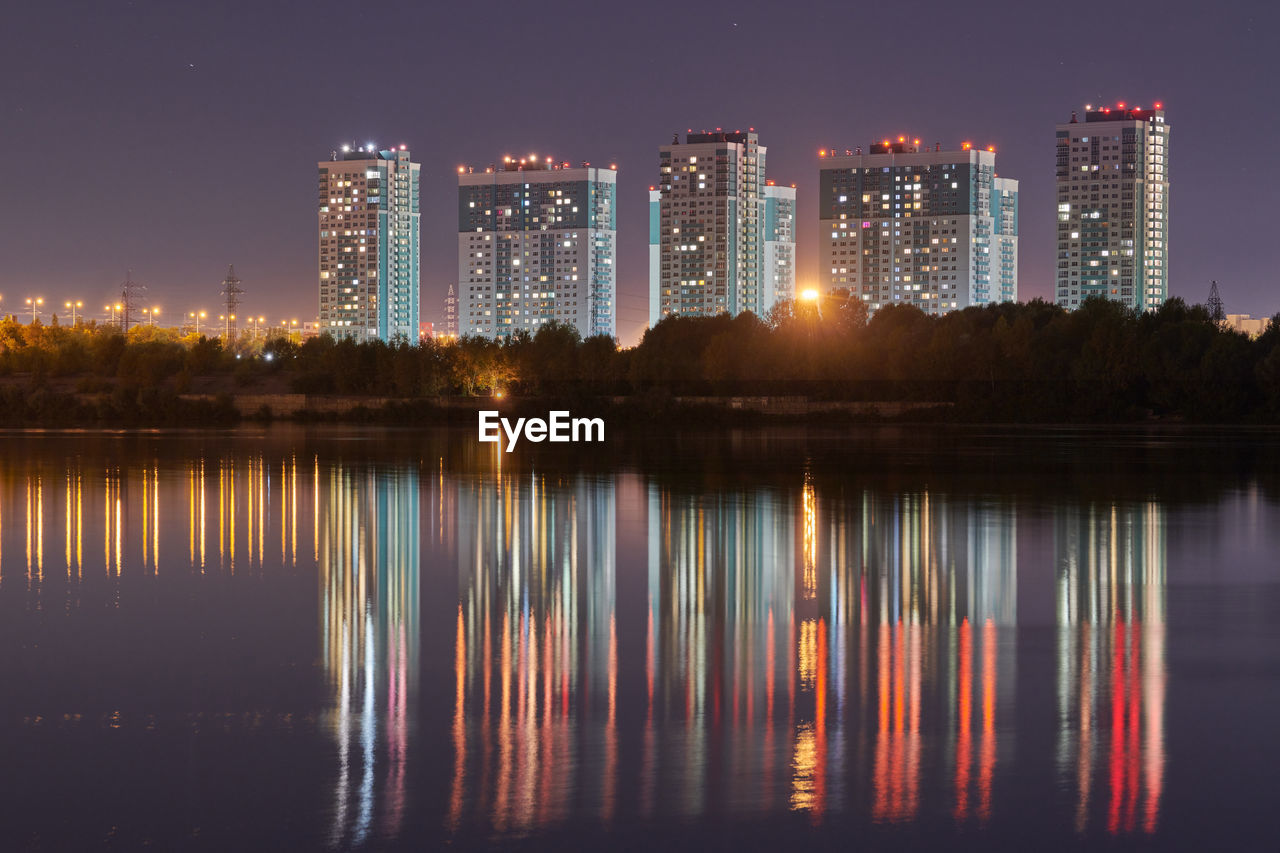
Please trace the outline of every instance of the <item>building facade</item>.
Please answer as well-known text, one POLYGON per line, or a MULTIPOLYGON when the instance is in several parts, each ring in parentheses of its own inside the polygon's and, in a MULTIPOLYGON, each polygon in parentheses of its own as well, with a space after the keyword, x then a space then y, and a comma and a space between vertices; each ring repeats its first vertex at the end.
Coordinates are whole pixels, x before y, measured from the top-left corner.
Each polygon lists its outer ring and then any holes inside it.
POLYGON ((318 164, 319 238, 319 311, 322 328, 330 335, 364 341, 417 341, 420 287, 419 163, 412 162, 406 146, 380 151, 370 144, 361 148, 346 146, 318 164))
POLYGON ((616 170, 531 158, 512 160, 485 169, 463 168, 459 171, 458 245, 459 333, 504 339, 519 330, 535 333, 541 325, 554 321, 574 326, 583 337, 616 334, 616 170))
POLYGON ((778 186, 769 180, 764 188, 765 204, 763 247, 762 297, 760 307, 765 312, 779 301, 794 299, 796 274, 795 253, 796 229, 796 188, 792 186, 778 186))
POLYGON ((1225 317, 1224 325, 1228 328, 1255 339, 1264 334, 1271 325, 1272 317, 1254 317, 1249 314, 1233 314, 1227 313, 1225 317))
POLYGON ((1090 296, 1102 296, 1140 310, 1156 310, 1167 300, 1168 145, 1169 129, 1161 103, 1150 109, 1119 104, 1115 107, 1087 108, 1083 123, 1073 114, 1070 122, 1056 126, 1057 232, 1056 304, 1072 310, 1090 296))
POLYGON ((869 151, 821 152, 819 213, 823 289, 843 291, 866 304, 869 314, 889 304, 910 304, 932 314, 1018 299, 1018 181, 996 175, 994 147, 981 151, 966 143, 958 150, 920 148, 919 141, 898 140, 871 144, 869 151))
POLYGON ((650 326, 669 316, 707 316, 727 312, 734 315, 746 310, 764 316, 777 299, 789 297, 794 291, 795 187, 773 187, 766 180, 766 149, 753 131, 687 133, 684 144, 677 138, 660 149, 659 184, 650 191, 650 326))

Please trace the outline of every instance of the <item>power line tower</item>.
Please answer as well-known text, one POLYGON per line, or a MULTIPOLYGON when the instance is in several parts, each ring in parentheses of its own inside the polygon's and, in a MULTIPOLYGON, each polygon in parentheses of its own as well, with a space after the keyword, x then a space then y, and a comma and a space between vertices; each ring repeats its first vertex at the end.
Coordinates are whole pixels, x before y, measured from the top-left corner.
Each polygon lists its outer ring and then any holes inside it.
POLYGON ((227 344, 234 342, 237 330, 236 325, 237 310, 244 291, 241 287, 241 279, 235 276, 234 265, 229 265, 228 273, 223 282, 222 294, 225 299, 227 344))
POLYGON ((145 291, 146 287, 132 280, 132 271, 127 269, 126 280, 122 285, 122 300, 121 328, 127 334, 138 307, 136 303, 145 291))
POLYGON ((445 299, 445 328, 444 330, 446 335, 456 337, 458 330, 458 312, 457 299, 452 283, 445 299))
POLYGON ((1212 281, 1208 299, 1206 305, 1212 319, 1215 323, 1220 324, 1225 321, 1226 317, 1224 305, 1220 295, 1219 289, 1216 280, 1212 281))

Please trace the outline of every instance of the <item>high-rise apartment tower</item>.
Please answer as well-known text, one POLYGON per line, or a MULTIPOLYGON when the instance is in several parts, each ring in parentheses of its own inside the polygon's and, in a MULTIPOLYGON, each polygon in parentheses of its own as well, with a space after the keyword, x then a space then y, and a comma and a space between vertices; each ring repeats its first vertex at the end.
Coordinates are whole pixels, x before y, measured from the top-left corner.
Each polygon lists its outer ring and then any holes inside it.
POLYGON ((552 320, 574 326, 582 337, 616 334, 616 169, 571 164, 532 156, 522 159, 505 158, 503 163, 483 169, 460 168, 458 178, 458 269, 461 334, 502 338, 522 329, 531 333, 552 320))
POLYGON ((420 287, 419 164, 412 161, 404 146, 383 151, 370 144, 360 148, 346 146, 318 164, 319 236, 319 316, 323 331, 336 337, 349 337, 359 341, 417 341, 418 333, 420 287))
POLYGON ((1086 106, 1083 123, 1074 112, 1070 122, 1056 126, 1057 260, 1055 298, 1058 305, 1074 310, 1089 296, 1102 296, 1140 310, 1154 310, 1162 305, 1168 296, 1168 150, 1170 129, 1161 103, 1149 109, 1120 103, 1113 107, 1086 106))
POLYGON ((870 314, 889 304, 911 304, 931 314, 1018 299, 1018 181, 996 175, 994 146, 981 150, 966 142, 957 150, 921 147, 918 141, 901 137, 872 144, 868 153, 821 151, 819 208, 821 281, 826 292, 837 291, 864 302, 870 314))
POLYGON ((659 183, 650 190, 650 325, 670 316, 706 316, 726 312, 735 315, 746 310, 764 316, 777 300, 794 294, 795 187, 777 187, 766 181, 766 151, 754 131, 688 133, 683 144, 676 135, 671 144, 660 147, 659 183))

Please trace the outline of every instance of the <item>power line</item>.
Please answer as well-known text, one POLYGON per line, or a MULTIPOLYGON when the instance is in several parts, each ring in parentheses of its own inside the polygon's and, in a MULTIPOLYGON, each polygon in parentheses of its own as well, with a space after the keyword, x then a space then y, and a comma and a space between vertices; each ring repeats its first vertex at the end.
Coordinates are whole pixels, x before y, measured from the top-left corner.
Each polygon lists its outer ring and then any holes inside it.
POLYGON ((229 265, 227 276, 222 283, 223 287, 222 294, 225 298, 227 343, 234 342, 236 335, 236 322, 237 310, 240 303, 240 296, 244 295, 244 291, 240 286, 242 280, 235 276, 234 265, 229 265))

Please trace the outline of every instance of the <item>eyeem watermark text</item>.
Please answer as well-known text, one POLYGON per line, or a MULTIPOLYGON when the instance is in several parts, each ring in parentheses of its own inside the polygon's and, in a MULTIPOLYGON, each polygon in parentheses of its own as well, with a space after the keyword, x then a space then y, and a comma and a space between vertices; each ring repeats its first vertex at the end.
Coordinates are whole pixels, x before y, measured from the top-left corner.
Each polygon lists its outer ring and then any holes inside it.
POLYGON ((604 422, 602 418, 573 418, 568 411, 549 411, 547 419, 537 418, 519 418, 514 421, 504 418, 495 410, 480 410, 478 428, 480 442, 501 442, 504 434, 506 438, 505 451, 511 452, 521 438, 535 443, 545 441, 561 443, 604 442, 604 422))

